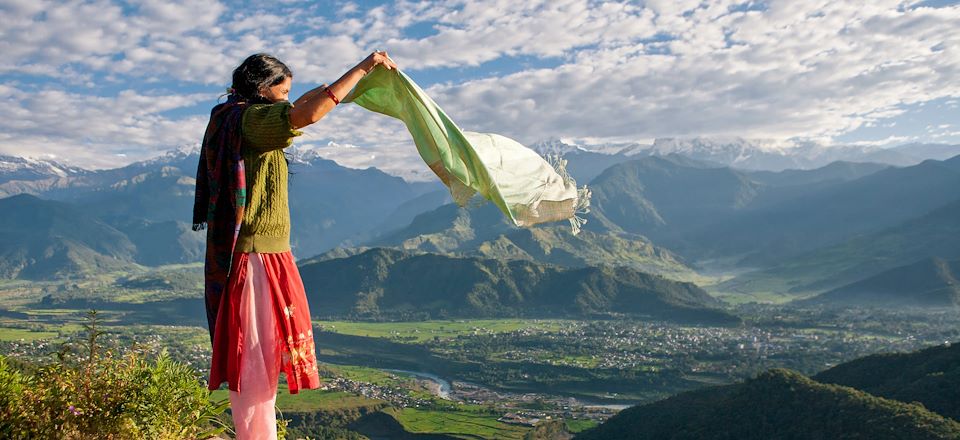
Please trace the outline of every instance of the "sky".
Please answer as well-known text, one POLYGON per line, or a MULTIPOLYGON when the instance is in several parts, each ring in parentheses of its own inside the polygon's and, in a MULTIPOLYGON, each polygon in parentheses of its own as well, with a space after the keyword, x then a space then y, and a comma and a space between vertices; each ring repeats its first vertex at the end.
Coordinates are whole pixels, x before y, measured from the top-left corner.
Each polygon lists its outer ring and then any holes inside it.
MULTIPOLYGON (((265 51, 284 61, 294 72, 291 100, 319 84, 332 82, 374 50, 385 50, 464 130, 499 133, 528 145, 551 138, 584 144, 647 142, 660 137, 731 136, 782 143, 861 144, 888 146, 912 142, 960 144, 960 6, 957 1, 814 1, 767 1, 679 0, 615 2, 577 1, 437 1, 427 2, 293 1, 74 1, 0 0, 0 153, 45 158, 88 168, 111 168, 160 155, 170 149, 198 144, 212 107, 229 84, 231 71, 248 55, 265 51)), ((353 168, 373 167, 415 179, 427 172, 401 122, 344 103, 305 131, 295 145, 353 168)))

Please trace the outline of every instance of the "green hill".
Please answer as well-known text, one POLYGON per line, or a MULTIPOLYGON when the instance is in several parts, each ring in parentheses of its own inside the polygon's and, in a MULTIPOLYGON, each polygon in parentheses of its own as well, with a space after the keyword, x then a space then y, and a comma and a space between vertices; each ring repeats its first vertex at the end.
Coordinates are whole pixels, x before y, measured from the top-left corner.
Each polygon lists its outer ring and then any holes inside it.
POLYGON ((912 264, 895 268, 850 284, 798 302, 804 304, 848 305, 878 307, 901 307, 905 306, 926 307, 960 307, 960 259, 948 261, 938 257, 929 257, 912 264))
POLYGON ((816 374, 812 379, 825 383, 831 383, 853 387, 881 397, 907 402, 920 402, 928 409, 947 417, 960 421, 960 344, 947 344, 907 353, 886 353, 871 355, 841 364, 816 374))
POLYGON ((762 190, 763 185, 755 182, 743 173, 727 167, 707 167, 700 163, 675 157, 649 156, 611 166, 589 183, 593 193, 591 204, 591 214, 597 220, 586 225, 587 229, 596 231, 600 230, 623 231, 647 236, 657 242, 663 241, 670 248, 674 242, 681 241, 686 231, 708 225, 720 217, 727 216, 746 206, 762 190))
POLYGON ((950 260, 960 258, 960 199, 896 225, 873 233, 857 235, 840 243, 805 253, 783 261, 767 269, 745 273, 720 285, 723 290, 745 291, 772 290, 795 293, 812 292, 820 293, 865 279, 891 269, 911 264, 921 259, 936 256, 950 260))
POLYGON ((134 264, 136 248, 124 234, 91 215, 84 209, 66 203, 42 200, 34 196, 22 194, 0 200, 0 212, 4 213, 0 218, 0 278, 46 279, 90 274, 108 270, 126 268, 134 264))
POLYGON ((686 392, 655 403, 625 409, 602 424, 575 436, 577 440, 611 439, 695 439, 700 440, 723 439, 751 440, 784 439, 894 439, 899 440, 922 439, 960 439, 960 423, 929 411, 920 406, 882 398, 849 387, 820 383, 791 370, 772 369, 744 382, 686 392))
POLYGON ((858 179, 888 167, 891 165, 879 163, 863 163, 838 160, 819 168, 809 170, 803 169, 789 169, 777 172, 769 171, 742 171, 756 181, 773 186, 788 186, 805 185, 817 183, 833 183, 858 179))
POLYGON ((91 205, 45 200, 29 195, 22 194, 0 200, 0 209, 7 213, 0 221, 0 278, 48 279, 92 275, 106 271, 130 268, 136 264, 155 265, 201 261, 205 244, 204 234, 192 231, 187 223, 175 221, 153 221, 135 217, 110 217, 91 205))
POLYGON ((566 223, 518 230, 477 245, 475 249, 465 255, 486 258, 516 258, 568 267, 582 267, 592 265, 618 265, 627 266, 640 271, 657 274, 671 279, 693 282, 697 281, 697 275, 693 270, 688 268, 683 258, 639 235, 603 233, 584 230, 574 237, 566 223))
POLYGON ((345 258, 333 259, 303 260, 299 264, 312 312, 317 316, 333 313, 354 313, 361 316, 403 313, 428 314, 432 317, 580 317, 625 314, 671 321, 722 324, 737 324, 740 319, 719 308, 721 303, 693 284, 678 282, 624 267, 607 267, 560 268, 522 260, 505 261, 490 259, 452 257, 438 254, 418 254, 389 248, 376 248, 345 258))
MULTIPOLYGON (((571 267, 580 267, 592 265, 621 265, 683 281, 697 281, 697 275, 681 257, 640 235, 622 232, 583 230, 576 237, 570 231, 569 225, 565 222, 538 225, 532 228, 518 228, 509 223, 503 214, 491 203, 461 208, 451 203, 416 216, 408 226, 395 230, 367 243, 366 246, 393 247, 408 250, 417 250, 454 256, 506 259, 519 259, 571 267)), ((593 222, 592 213, 587 214, 588 222, 593 222)))
POLYGON ((889 228, 956 201, 956 191, 950 190, 960 187, 960 156, 943 161, 928 160, 916 165, 902 168, 890 167, 855 180, 839 183, 789 197, 764 198, 732 216, 718 219, 716 223, 690 233, 690 241, 697 244, 712 255, 745 255, 740 264, 765 268, 818 248, 839 243, 861 234, 870 234, 889 228))
POLYGON ((203 261, 206 241, 205 233, 201 233, 193 231, 190 224, 180 221, 152 221, 139 218, 128 217, 121 219, 115 219, 111 221, 113 226, 125 234, 133 242, 137 249, 137 263, 149 266, 197 262, 203 261))

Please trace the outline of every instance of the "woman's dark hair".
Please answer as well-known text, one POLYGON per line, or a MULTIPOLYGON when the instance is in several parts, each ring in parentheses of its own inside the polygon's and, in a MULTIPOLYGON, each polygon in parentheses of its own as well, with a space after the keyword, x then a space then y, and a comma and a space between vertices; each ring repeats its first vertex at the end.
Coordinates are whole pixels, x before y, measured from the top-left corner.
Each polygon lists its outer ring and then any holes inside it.
MULTIPOLYGON (((257 53, 246 58, 233 72, 232 92, 250 103, 271 103, 259 93, 262 88, 274 86, 283 82, 286 77, 293 78, 292 71, 282 62, 269 54, 257 53)), ((290 161, 290 154, 284 151, 285 159, 289 167, 290 161)), ((296 173, 287 171, 292 175, 296 173)))
POLYGON ((258 103, 270 102, 260 94, 261 88, 274 86, 283 82, 286 77, 293 77, 292 71, 282 62, 273 56, 263 53, 257 53, 246 58, 233 72, 233 83, 231 87, 235 93, 249 102, 258 103))

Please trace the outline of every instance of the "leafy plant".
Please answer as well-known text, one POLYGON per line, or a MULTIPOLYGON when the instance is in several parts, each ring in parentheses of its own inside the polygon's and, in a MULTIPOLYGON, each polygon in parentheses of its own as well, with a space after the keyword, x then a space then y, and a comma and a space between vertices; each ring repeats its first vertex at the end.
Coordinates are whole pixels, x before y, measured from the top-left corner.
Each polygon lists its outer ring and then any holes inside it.
POLYGON ((171 359, 164 349, 151 360, 136 350, 128 350, 122 355, 103 349, 97 341, 103 334, 95 311, 90 311, 85 326, 87 336, 83 353, 72 357, 70 346, 65 346, 51 364, 17 369, 4 357, 0 355, 0 437, 13 439, 38 438, 76 439, 83 438, 122 439, 203 439, 215 436, 229 429, 222 417, 229 404, 228 398, 212 403, 201 375, 187 365, 171 359))

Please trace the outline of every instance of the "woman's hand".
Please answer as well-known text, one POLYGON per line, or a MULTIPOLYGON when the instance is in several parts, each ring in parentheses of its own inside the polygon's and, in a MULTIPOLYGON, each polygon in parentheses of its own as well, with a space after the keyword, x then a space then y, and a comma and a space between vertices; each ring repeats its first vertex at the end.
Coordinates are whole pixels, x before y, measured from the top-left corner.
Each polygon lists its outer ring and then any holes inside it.
POLYGON ((329 86, 323 85, 307 92, 296 101, 289 114, 291 128, 298 129, 316 122, 328 113, 337 104, 327 94, 327 89, 339 100, 346 96, 355 85, 379 63, 389 70, 397 69, 395 62, 383 51, 375 51, 329 86))
POLYGON ((360 68, 364 70, 365 74, 370 72, 376 65, 381 64, 388 69, 396 69, 397 67, 396 63, 391 59, 389 57, 385 51, 375 51, 360 63, 360 68))

